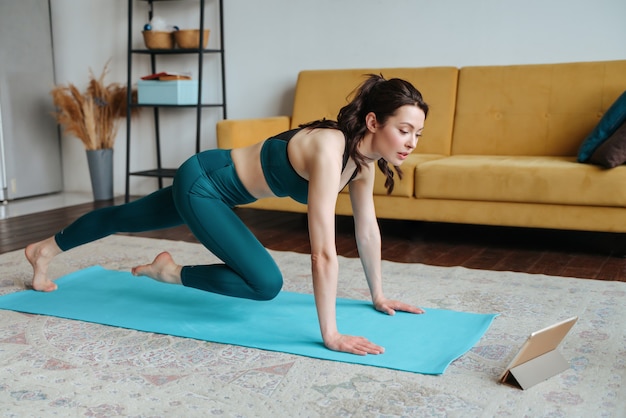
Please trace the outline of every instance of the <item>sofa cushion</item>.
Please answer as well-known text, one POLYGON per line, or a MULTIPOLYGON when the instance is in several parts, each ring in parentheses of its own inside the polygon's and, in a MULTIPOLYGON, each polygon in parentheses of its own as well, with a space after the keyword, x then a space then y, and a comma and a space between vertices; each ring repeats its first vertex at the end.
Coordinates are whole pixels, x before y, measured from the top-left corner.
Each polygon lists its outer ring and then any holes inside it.
POLYGON ((626 176, 626 166, 605 170, 597 166, 578 164, 575 157, 518 157, 496 156, 452 156, 447 158, 428 162, 418 165, 416 172, 416 197, 421 198, 505 202, 541 203, 550 204, 605 206, 619 206, 626 207, 626 188, 623 183, 626 176))
POLYGON ((597 164, 607 168, 613 168, 626 162, 626 121, 604 142, 594 151, 589 160, 590 163, 597 164))
POLYGON ((290 119, 286 116, 271 117, 254 119, 223 120, 218 121, 216 125, 217 143, 219 148, 226 149, 239 148, 255 144, 273 135, 289 130, 290 126, 290 119))
MULTIPOLYGON (((392 167, 394 174, 394 189, 390 196, 405 197, 414 197, 415 183, 415 173, 416 167, 420 164, 438 159, 445 158, 445 156, 436 154, 417 154, 413 153, 407 157, 401 167, 403 174, 402 180, 399 180, 394 168, 392 167)), ((385 177, 378 167, 375 166, 376 171, 373 195, 387 195, 387 190, 384 185, 385 181, 385 177)), ((345 187, 342 191, 344 193, 349 193, 349 188, 345 187)))
POLYGON ((611 106, 602 117, 600 121, 582 143, 579 150, 578 157, 578 162, 587 162, 595 150, 615 132, 626 120, 626 90, 621 95, 611 106))
MULTIPOLYGON (((423 163, 443 158, 446 156, 433 154, 415 154, 415 153, 408 156, 401 167, 403 174, 402 180, 399 180, 394 168, 394 188, 390 196, 413 197, 415 188, 415 171, 417 166, 423 163)), ((376 167, 376 175, 374 187, 374 195, 387 195, 387 190, 384 185, 385 181, 385 177, 378 167, 376 167)))
POLYGON ((579 148, 585 137, 598 123, 607 110, 626 88, 626 60, 612 61, 554 64, 466 67, 460 70, 458 94, 452 148, 452 155, 576 156, 579 148))

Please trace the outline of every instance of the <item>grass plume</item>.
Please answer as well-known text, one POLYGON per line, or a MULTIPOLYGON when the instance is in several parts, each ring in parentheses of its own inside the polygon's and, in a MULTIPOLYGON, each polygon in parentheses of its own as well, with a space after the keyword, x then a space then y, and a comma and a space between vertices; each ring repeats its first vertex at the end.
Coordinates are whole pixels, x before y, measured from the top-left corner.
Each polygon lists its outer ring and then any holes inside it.
MULTIPOLYGON (((90 69, 89 75, 90 79, 86 89, 83 93, 73 84, 57 86, 50 91, 56 110, 54 115, 58 123, 64 127, 65 133, 77 137, 84 145, 87 150, 92 150, 113 148, 119 125, 119 119, 127 116, 127 87, 118 83, 105 84, 104 79, 108 71, 108 64, 106 64, 100 76, 96 78, 90 69)), ((131 91, 133 104, 137 101, 136 90, 131 91)))

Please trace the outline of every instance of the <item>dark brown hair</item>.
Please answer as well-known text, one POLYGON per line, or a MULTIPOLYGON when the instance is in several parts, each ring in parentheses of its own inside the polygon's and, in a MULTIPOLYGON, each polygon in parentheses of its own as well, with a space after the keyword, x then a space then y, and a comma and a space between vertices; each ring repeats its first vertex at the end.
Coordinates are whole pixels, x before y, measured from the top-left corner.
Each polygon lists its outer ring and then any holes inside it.
MULTIPOLYGON (((382 75, 368 74, 366 80, 354 91, 352 100, 339 111, 336 122, 328 120, 320 120, 303 125, 300 127, 321 128, 332 128, 341 130, 346 138, 349 156, 357 163, 357 172, 367 163, 366 158, 358 150, 358 146, 367 132, 365 118, 368 113, 373 112, 378 122, 384 125, 388 119, 395 113, 397 109, 405 105, 413 105, 418 107, 428 116, 428 106, 424 101, 420 92, 410 83, 404 80, 397 78, 386 80, 382 75)), ((381 158, 377 163, 379 168, 386 176, 385 186, 389 195, 394 187, 394 173, 389 167, 387 161, 381 158)), ((402 179, 402 173, 399 167, 395 166, 398 175, 402 179)))

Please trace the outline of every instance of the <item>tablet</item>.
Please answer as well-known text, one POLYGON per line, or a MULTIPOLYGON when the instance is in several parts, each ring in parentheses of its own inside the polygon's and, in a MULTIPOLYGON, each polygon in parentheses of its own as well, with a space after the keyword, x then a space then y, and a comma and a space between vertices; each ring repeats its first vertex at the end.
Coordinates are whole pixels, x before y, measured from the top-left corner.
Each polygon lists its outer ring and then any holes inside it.
MULTIPOLYGON (((520 382, 520 380, 537 383, 543 376, 544 380, 562 371, 564 359, 556 351, 557 348, 579 318, 575 316, 562 321, 537 331, 531 333, 517 354, 507 367, 500 379, 501 383, 507 383, 524 388, 524 382, 520 382), (528 363, 537 360, 537 364, 533 367, 528 363), (539 359, 543 358, 542 364, 539 364, 539 359), (525 364, 528 364, 524 367, 519 367, 525 364), (517 369, 520 373, 515 373, 517 369)), ((565 368, 570 367, 565 361, 565 368)))

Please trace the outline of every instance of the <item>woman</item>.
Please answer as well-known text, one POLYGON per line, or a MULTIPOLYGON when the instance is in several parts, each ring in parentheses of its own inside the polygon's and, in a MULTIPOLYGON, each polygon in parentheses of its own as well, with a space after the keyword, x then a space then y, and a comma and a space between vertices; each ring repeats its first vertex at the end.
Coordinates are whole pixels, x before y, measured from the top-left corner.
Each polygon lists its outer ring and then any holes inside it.
POLYGON ((357 245, 375 309, 391 315, 397 310, 423 314, 421 309, 385 297, 382 288, 381 265, 381 240, 373 202, 375 162, 387 176, 386 186, 390 193, 393 187, 393 175, 387 164, 400 166, 415 147, 423 128, 428 108, 421 95, 410 83, 399 79, 385 80, 382 76, 370 75, 357 91, 352 101, 340 111, 336 122, 324 120, 314 122, 248 147, 229 150, 210 150, 194 155, 178 169, 172 185, 128 204, 95 210, 83 216, 51 238, 27 246, 25 253, 34 270, 33 289, 41 291, 54 291, 58 286, 47 277, 47 267, 56 254, 117 232, 138 232, 186 224, 202 244, 222 260, 224 264, 193 266, 178 266, 167 251, 159 254, 152 263, 133 268, 132 273, 168 283, 179 284, 226 295, 259 300, 269 300, 276 296, 282 287, 282 275, 271 256, 232 210, 233 206, 272 196, 288 196, 308 205, 309 228, 314 295, 322 338, 327 349, 363 355, 383 353, 384 349, 364 338, 341 334, 337 329, 335 307, 338 277, 338 261, 335 244, 335 206, 338 193, 348 182, 354 217, 357 245))

